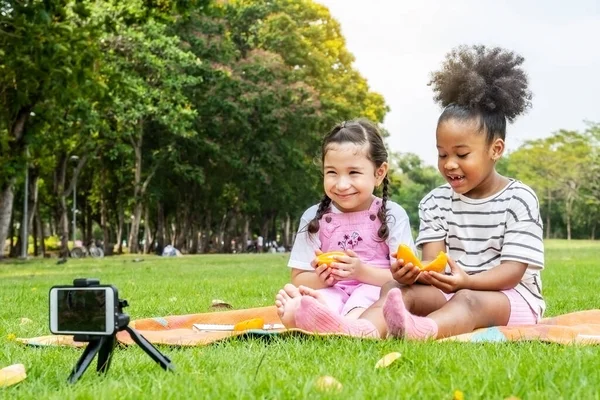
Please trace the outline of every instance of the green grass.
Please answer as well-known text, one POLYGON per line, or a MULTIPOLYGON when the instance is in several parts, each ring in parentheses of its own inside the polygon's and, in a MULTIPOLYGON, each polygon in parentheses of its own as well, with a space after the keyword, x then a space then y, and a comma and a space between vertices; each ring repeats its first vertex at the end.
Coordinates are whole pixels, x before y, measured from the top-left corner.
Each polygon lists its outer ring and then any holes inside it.
MULTIPOLYGON (((451 399, 454 390, 461 390, 467 399, 503 399, 512 395, 524 399, 599 399, 600 346, 568 346, 540 343, 467 344, 463 343, 418 343, 395 340, 370 341, 345 338, 311 338, 237 339, 204 347, 186 348, 160 347, 171 358, 178 370, 173 374, 164 372, 137 346, 116 349, 110 371, 105 377, 94 374, 95 362, 76 385, 67 385, 66 379, 82 350, 55 347, 33 348, 8 340, 7 336, 30 337, 49 334, 47 289, 54 284, 70 284, 75 277, 96 277, 119 288, 121 297, 129 300, 130 307, 125 310, 133 318, 205 312, 214 298, 223 299, 238 308, 272 305, 275 292, 288 280, 287 255, 206 255, 173 259, 143 256, 144 262, 133 262, 133 255, 99 260, 71 260, 63 265, 55 265, 55 260, 0 263, 0 367, 23 362, 29 377, 18 385, 0 390, 0 398, 21 399, 115 399, 278 398, 362 398, 451 399), (314 387, 315 380, 322 375, 333 375, 344 385, 341 393, 321 393, 314 387), (398 350, 403 357, 387 369, 375 370, 374 365, 380 356, 398 350), (30 318, 32 322, 21 326, 21 318, 30 318)), ((547 246, 547 269, 543 272, 544 290, 548 305, 547 316, 583 309, 600 308, 598 289, 600 281, 600 242, 548 241, 547 246)))

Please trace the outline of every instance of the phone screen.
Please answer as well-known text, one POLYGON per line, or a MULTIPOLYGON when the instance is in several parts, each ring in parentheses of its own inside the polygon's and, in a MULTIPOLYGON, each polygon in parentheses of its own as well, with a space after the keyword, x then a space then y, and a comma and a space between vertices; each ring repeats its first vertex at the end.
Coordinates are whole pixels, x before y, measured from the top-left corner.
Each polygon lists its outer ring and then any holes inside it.
POLYGON ((113 332, 114 326, 114 293, 111 288, 103 287, 97 287, 95 288, 57 288, 53 289, 54 293, 51 294, 51 331, 58 333, 105 334, 113 332))

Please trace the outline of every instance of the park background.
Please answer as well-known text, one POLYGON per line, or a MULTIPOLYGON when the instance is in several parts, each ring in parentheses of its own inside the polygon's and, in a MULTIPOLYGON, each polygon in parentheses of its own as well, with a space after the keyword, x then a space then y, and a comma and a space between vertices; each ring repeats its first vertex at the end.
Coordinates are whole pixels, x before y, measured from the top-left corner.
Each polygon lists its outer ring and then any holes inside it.
POLYGON ((600 117, 597 112, 599 56, 592 43, 600 34, 597 0, 530 2, 480 2, 476 0, 400 2, 395 1, 323 0, 323 5, 309 0, 76 0, 0 0, 0 243, 7 243, 0 267, 0 368, 22 362, 28 373, 23 383, 0 390, 1 399, 123 398, 272 398, 597 399, 600 376, 598 347, 529 341, 516 343, 479 343, 375 341, 346 338, 246 338, 195 348, 160 347, 173 360, 178 373, 166 374, 137 347, 117 348, 109 375, 100 378, 89 371, 77 385, 66 385, 66 378, 82 350, 54 347, 26 347, 15 339, 48 335, 48 288, 86 275, 114 285, 131 306, 125 310, 133 319, 214 311, 213 302, 224 302, 237 309, 272 305, 275 292, 289 281, 288 254, 204 254, 242 252, 247 241, 262 236, 265 244, 274 240, 289 250, 301 213, 322 196, 318 157, 319 140, 336 122, 364 116, 382 125, 391 155, 392 198, 408 210, 414 230, 418 221, 417 204, 425 193, 442 182, 435 166, 434 128, 439 110, 427 85, 429 72, 437 69, 445 53, 456 45, 481 43, 506 47, 523 54, 534 92, 533 109, 508 129, 508 152, 498 165, 499 172, 520 179, 537 191, 544 220, 546 262, 543 277, 548 316, 598 308, 599 248, 596 230, 600 210, 599 165, 600 117), (115 257, 62 261, 40 258, 66 255, 73 245, 75 241, 104 243, 105 253, 133 253, 115 257), (338 393, 317 387, 319 376, 334 376, 342 385, 338 393), (188 255, 174 258, 149 255, 170 243, 188 255), (392 351, 403 355, 387 369, 374 369, 376 361, 392 351))
MULTIPOLYGON (((66 255, 75 241, 88 245, 93 242, 103 246, 106 254, 161 252, 169 243, 185 254, 244 252, 256 237, 289 250, 303 210, 317 202, 322 193, 318 151, 321 137, 337 122, 363 116, 381 124, 391 152, 391 197, 407 210, 414 230, 418 222, 417 201, 443 181, 433 164, 435 115, 420 122, 420 129, 395 123, 399 115, 423 115, 409 104, 399 102, 397 110, 382 94, 372 89, 358 66, 377 62, 376 54, 367 54, 356 61, 342 33, 346 29, 362 52, 357 33, 375 50, 387 44, 369 36, 369 23, 340 25, 325 6, 312 1, 289 0, 271 1, 60 1, 46 2, 1 0, 0 9, 0 243, 5 243, 4 257, 66 255)), ((589 115, 589 97, 575 98, 534 98, 534 107, 528 117, 528 134, 518 133, 518 147, 511 143, 511 126, 508 132, 509 151, 498 165, 498 170, 531 186, 539 196, 546 238, 595 239, 600 209, 600 128, 597 115, 589 115), (550 115, 582 115, 575 126, 547 126, 553 119, 537 110, 548 110, 553 101, 560 107, 550 115)), ((560 33, 584 16, 572 41, 581 47, 598 26, 590 24, 599 14, 593 3, 583 2, 560 18, 555 4, 551 17, 560 33)), ((385 78, 392 88, 396 81, 417 80, 408 76, 415 66, 419 68, 419 87, 427 91, 427 73, 438 68, 446 49, 424 63, 413 56, 395 64, 397 75, 385 78)), ((538 48, 547 64, 565 65, 564 55, 546 44, 538 48)), ((489 34, 472 35, 473 44, 488 38, 490 45, 516 44, 515 29, 505 34, 506 44, 489 34)), ((344 18, 357 14, 357 2, 328 2, 344 18)), ((577 70, 566 68, 549 83, 568 81, 577 70)), ((409 27, 415 8, 408 7, 397 17, 409 27)), ((479 6, 472 9, 472 22, 480 27, 484 10, 479 6)), ((591 56, 578 59, 584 71, 598 61, 591 56)), ((464 39, 465 29, 449 30, 451 39, 464 39)), ((597 77, 591 83, 576 89, 587 94, 597 83, 597 77)), ((431 29, 442 29, 435 25, 440 9, 431 12, 431 29)), ((519 22, 534 11, 524 7, 519 22)), ((372 76, 382 91, 381 76, 372 76)), ((374 2, 372 10, 382 10, 380 2, 374 2)), ((383 26, 390 20, 380 13, 383 26)), ((385 52, 395 54, 392 43, 385 52)), ((414 103, 421 104, 421 90, 414 103)), ((428 108, 435 108, 431 95, 428 108)), ((538 16, 547 19, 548 10, 538 16)), ((513 14, 497 14, 506 19, 513 14)))

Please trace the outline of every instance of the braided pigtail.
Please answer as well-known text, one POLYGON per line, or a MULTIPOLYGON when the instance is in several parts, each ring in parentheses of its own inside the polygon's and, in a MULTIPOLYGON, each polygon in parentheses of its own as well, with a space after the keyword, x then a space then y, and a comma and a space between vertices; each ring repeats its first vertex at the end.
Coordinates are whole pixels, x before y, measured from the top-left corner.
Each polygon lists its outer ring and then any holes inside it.
POLYGON ((388 189, 389 184, 389 180, 386 174, 383 180, 382 199, 382 203, 379 209, 377 216, 381 222, 381 226, 378 231, 378 235, 381 240, 386 240, 389 235, 389 228, 387 222, 387 201, 389 194, 388 195, 389 187, 388 189))
POLYGON ((322 217, 330 208, 331 200, 326 194, 321 201, 317 210, 316 216, 310 221, 307 227, 307 231, 311 234, 316 234, 319 230, 319 222, 322 217))

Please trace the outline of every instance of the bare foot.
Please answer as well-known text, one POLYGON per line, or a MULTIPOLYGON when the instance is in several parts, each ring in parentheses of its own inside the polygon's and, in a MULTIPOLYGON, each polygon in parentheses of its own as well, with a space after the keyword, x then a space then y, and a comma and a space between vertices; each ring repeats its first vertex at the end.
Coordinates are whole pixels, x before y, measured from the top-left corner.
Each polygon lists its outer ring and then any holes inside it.
POLYGON ((286 284, 283 289, 282 289, 277 293, 275 303, 278 315, 283 325, 287 328, 295 328, 295 312, 299 306, 302 295, 297 287, 291 284, 286 284))
POLYGON ((301 285, 297 288, 301 295, 313 297, 315 299, 320 303, 324 305, 328 305, 327 304, 326 300, 322 293, 317 290, 301 285))

